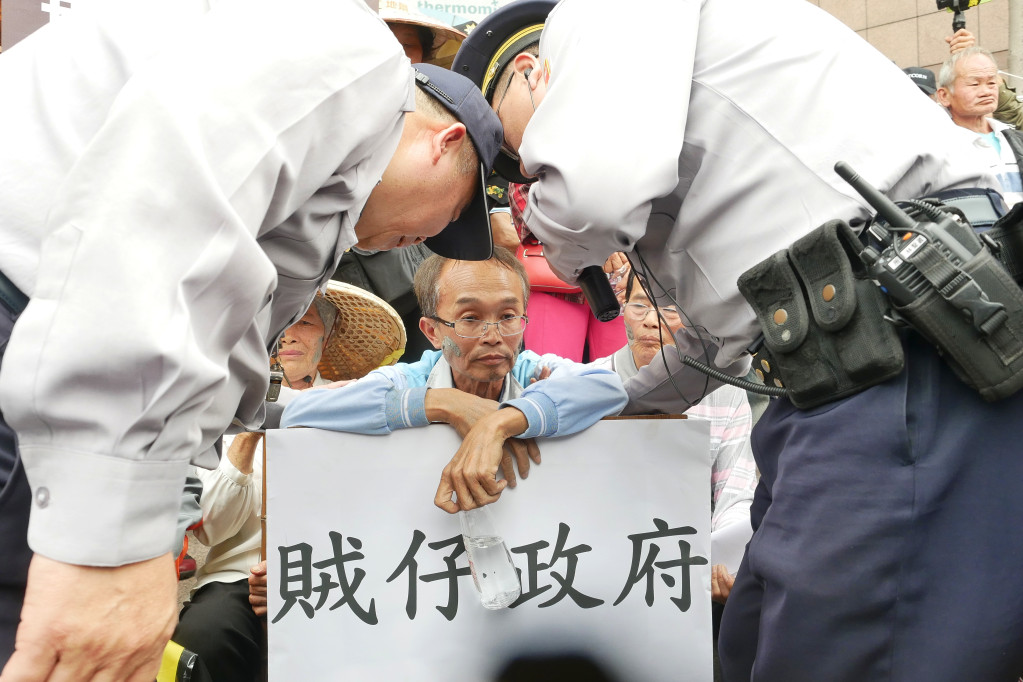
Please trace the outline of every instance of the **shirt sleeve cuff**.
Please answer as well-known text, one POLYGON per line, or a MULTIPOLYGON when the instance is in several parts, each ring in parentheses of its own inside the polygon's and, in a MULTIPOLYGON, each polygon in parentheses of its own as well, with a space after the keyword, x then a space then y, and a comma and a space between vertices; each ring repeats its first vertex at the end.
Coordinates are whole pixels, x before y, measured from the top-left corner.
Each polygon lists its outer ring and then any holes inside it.
POLYGON ((150 559, 172 551, 175 543, 177 518, 189 463, 187 459, 167 461, 143 461, 36 446, 20 448, 32 495, 28 542, 33 551, 55 560, 77 565, 100 566, 117 566, 150 559))
POLYGON ((501 404, 501 408, 510 406, 520 410, 526 417, 528 424, 527 429, 515 437, 520 438, 549 437, 556 434, 558 426, 558 417, 556 405, 549 397, 541 393, 535 392, 528 397, 522 397, 510 400, 501 404))
MULTIPOLYGON (((226 455, 223 455, 218 466, 219 473, 225 478, 241 487, 249 485, 252 480, 252 474, 245 474, 240 471, 226 455)), ((259 451, 255 456, 260 456, 259 451)), ((261 447, 261 443, 256 447, 261 447)))
POLYGON ((428 388, 424 386, 405 389, 391 389, 386 395, 385 413, 388 429, 392 431, 396 429, 427 426, 429 422, 426 416, 425 399, 428 388))

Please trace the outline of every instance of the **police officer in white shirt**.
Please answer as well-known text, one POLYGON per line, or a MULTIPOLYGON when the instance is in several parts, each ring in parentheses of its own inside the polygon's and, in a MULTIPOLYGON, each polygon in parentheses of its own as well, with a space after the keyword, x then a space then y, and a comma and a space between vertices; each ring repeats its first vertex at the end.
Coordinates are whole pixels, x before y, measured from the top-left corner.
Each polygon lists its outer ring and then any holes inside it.
MULTIPOLYGON (((742 377, 761 325, 737 287, 739 276, 834 218, 861 228, 873 210, 833 169, 842 160, 888 196, 902 201, 948 188, 997 188, 994 178, 941 110, 925 100, 898 67, 834 18, 803 0, 656 0, 642 4, 642 21, 623 17, 622 3, 604 0, 516 0, 488 17, 466 39, 452 67, 477 82, 502 120, 506 135, 496 167, 535 177, 524 216, 555 269, 571 280, 617 251, 627 251, 636 270, 649 276, 656 302, 676 305, 687 321, 677 343, 722 372, 742 377), (536 57, 515 42, 521 31, 546 20, 536 57)), ((885 381, 813 409, 799 410, 787 398, 775 399, 754 430, 754 450, 762 476, 751 514, 756 529, 726 607, 719 646, 726 680, 861 682, 865 680, 1015 680, 1023 666, 1023 578, 1017 567, 1023 553, 1020 440, 1023 436, 1023 395, 987 404, 915 332, 900 335, 889 329, 897 348, 904 346, 905 369, 885 381)), ((681 412, 717 383, 672 356, 669 382, 664 364, 652 362, 627 383, 631 412, 681 412)))
POLYGON ((0 349, 6 348, 0 381, 0 662, 3 680, 152 680, 175 619, 175 579, 171 556, 179 497, 190 462, 213 468, 212 444, 234 420, 242 428, 259 428, 268 382, 268 351, 284 329, 302 315, 347 248, 388 249, 426 240, 436 252, 462 259, 486 259, 492 251, 482 183, 502 138, 498 120, 471 82, 434 65, 414 70, 387 26, 360 0, 153 2, 96 0, 53 22, 0 55, 0 149, 0 349))

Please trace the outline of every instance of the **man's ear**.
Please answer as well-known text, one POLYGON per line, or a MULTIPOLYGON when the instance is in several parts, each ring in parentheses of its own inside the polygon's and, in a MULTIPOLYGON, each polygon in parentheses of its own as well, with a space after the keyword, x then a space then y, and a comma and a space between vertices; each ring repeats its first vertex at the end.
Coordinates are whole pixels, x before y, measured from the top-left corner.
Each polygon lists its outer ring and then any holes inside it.
MULTIPOLYGON (((534 56, 526 52, 516 55, 513 61, 513 68, 517 74, 523 74, 529 82, 530 89, 535 88, 536 80, 540 77, 539 60, 534 56)), ((514 78, 522 77, 517 75, 514 78)))
POLYGON ((436 330, 437 323, 432 319, 425 317, 421 317, 419 323, 419 327, 422 332, 431 343, 435 349, 441 349, 441 339, 436 330))
POLYGON ((434 133, 432 150, 433 152, 433 163, 438 163, 444 153, 451 153, 457 155, 457 152, 461 149, 461 145, 467 141, 467 131, 465 125, 460 122, 456 122, 434 133))
POLYGON ((936 90, 936 101, 942 106, 948 108, 951 101, 951 94, 946 88, 942 87, 936 90))

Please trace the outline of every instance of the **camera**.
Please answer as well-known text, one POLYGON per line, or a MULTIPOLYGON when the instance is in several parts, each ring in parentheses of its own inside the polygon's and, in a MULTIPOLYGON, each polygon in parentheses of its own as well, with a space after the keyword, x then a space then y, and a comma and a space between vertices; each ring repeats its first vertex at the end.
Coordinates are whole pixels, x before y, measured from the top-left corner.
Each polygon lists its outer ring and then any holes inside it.
POLYGON ((936 0, 938 10, 946 10, 954 13, 953 22, 953 33, 964 28, 966 24, 963 12, 967 9, 974 7, 989 0, 936 0))

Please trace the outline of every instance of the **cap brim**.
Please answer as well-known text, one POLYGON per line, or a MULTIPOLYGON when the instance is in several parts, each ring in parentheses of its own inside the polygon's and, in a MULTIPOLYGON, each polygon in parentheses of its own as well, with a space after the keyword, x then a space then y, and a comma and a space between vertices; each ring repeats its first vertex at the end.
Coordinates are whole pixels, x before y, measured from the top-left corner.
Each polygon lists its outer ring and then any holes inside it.
POLYGON ((496 155, 494 162, 494 171, 502 177, 511 182, 519 184, 530 184, 536 181, 537 177, 529 177, 525 176, 521 173, 519 161, 510 157, 502 151, 496 155))
POLYGON ((435 253, 446 258, 461 260, 480 261, 490 259, 493 254, 493 243, 486 197, 485 184, 486 174, 481 164, 479 185, 471 202, 458 219, 452 222, 438 234, 425 240, 424 244, 435 253))

